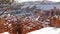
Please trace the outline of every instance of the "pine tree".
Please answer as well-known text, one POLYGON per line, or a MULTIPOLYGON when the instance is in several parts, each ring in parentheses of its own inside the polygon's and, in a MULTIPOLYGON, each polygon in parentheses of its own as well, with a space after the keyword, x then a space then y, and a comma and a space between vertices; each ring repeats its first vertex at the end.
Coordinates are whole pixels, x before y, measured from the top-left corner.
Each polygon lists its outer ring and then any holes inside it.
POLYGON ((10 4, 14 2, 14 0, 0 0, 0 4, 10 4))

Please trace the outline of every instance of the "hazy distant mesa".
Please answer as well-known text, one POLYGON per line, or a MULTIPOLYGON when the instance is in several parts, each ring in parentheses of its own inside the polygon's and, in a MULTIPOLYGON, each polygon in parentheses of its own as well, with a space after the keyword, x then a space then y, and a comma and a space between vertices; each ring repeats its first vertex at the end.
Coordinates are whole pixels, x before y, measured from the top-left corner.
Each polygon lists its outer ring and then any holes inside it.
POLYGON ((55 1, 45 0, 15 0, 16 3, 28 4, 60 4, 60 1, 57 0, 55 3, 55 1))
POLYGON ((60 0, 14 0, 16 1, 20 2, 18 3, 23 2, 34 1, 49 1, 56 2, 60 2, 60 0))

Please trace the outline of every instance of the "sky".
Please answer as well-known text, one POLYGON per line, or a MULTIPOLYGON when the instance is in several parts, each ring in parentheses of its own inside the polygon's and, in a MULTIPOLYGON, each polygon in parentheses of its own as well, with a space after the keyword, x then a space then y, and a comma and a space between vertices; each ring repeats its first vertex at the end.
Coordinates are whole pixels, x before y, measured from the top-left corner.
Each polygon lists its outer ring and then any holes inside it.
MULTIPOLYGON (((32 1, 43 1, 41 0, 14 0, 20 2, 32 1)), ((51 1, 56 2, 60 2, 60 0, 48 0, 51 1)))

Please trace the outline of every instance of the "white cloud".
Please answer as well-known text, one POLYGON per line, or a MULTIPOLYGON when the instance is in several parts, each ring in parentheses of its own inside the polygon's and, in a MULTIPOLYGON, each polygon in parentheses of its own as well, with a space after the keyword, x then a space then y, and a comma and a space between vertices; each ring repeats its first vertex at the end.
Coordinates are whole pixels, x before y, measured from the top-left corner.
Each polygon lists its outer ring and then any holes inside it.
POLYGON ((60 0, 48 0, 51 1, 56 2, 60 2, 60 0))

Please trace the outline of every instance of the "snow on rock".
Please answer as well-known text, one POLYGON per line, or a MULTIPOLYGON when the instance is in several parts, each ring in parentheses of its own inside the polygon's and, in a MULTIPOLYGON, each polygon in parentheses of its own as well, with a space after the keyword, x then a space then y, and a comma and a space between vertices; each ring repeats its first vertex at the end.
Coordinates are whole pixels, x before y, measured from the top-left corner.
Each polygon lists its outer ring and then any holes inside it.
POLYGON ((0 33, 1 34, 10 34, 7 32, 3 32, 5 33, 0 33))
POLYGON ((60 28, 50 27, 45 27, 47 28, 43 28, 39 30, 33 31, 26 34, 60 34, 60 28))

